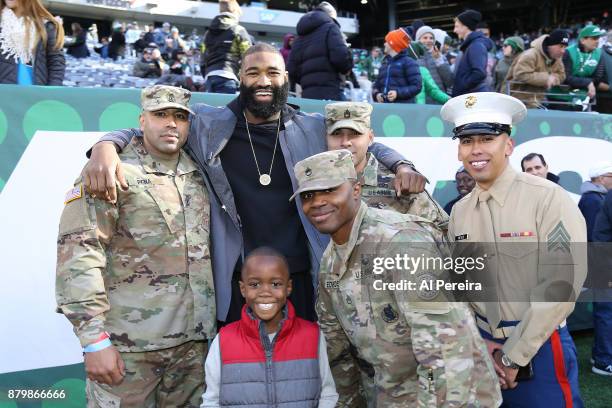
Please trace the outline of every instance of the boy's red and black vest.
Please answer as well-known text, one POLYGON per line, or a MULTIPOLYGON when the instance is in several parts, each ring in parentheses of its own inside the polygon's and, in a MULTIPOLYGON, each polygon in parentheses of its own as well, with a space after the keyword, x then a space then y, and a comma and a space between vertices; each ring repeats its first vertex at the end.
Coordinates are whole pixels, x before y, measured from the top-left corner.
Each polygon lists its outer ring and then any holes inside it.
POLYGON ((241 320, 221 328, 219 337, 221 368, 220 392, 219 396, 220 406, 265 408, 270 407, 288 408, 317 407, 321 390, 321 382, 319 366, 319 338, 320 332, 317 324, 296 317, 293 305, 288 301, 284 311, 285 317, 281 323, 281 329, 270 342, 264 323, 258 320, 246 306, 243 307, 241 320))

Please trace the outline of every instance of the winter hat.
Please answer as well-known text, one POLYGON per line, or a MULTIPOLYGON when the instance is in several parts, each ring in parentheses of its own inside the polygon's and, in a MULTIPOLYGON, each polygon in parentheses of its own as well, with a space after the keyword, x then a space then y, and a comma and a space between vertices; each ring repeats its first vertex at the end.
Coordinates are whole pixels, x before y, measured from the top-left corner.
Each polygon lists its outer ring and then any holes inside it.
POLYGON ((411 27, 413 28, 413 32, 415 32, 421 27, 425 25, 426 24, 422 21, 424 20, 417 19, 412 22, 411 27))
POLYGON ((412 26, 408 26, 400 28, 411 38, 409 39, 413 40, 415 38, 415 34, 414 36, 415 31, 412 26))
POLYGON ((429 33, 433 35, 435 38, 433 28, 429 26, 425 25, 421 27, 416 31, 416 40, 418 41, 423 34, 429 33))
POLYGON ((478 23, 482 20, 482 16, 480 12, 470 9, 468 9, 458 15, 457 18, 461 23, 468 27, 471 31, 475 30, 478 23))
POLYGON ((331 18, 336 19, 337 17, 337 12, 335 8, 328 2, 327 1, 323 1, 315 8, 317 9, 326 12, 331 18))
POLYGON ((589 176, 591 179, 594 178, 601 176, 608 173, 612 173, 612 162, 608 161, 602 161, 595 164, 594 165, 594 166, 589 169, 589 176))
POLYGON ((230 13, 238 17, 242 16, 242 11, 239 4, 236 0, 219 0, 219 7, 220 13, 230 13))
POLYGON ((569 45, 569 35, 567 31, 562 29, 556 29, 551 32, 549 36, 544 39, 543 44, 544 46, 561 45, 569 45))
POLYGON ((578 39, 581 39, 587 37, 600 37, 606 35, 606 31, 599 28, 598 26, 594 25, 587 25, 581 30, 579 34, 578 39))
POLYGON ((410 43, 410 38, 404 30, 400 28, 389 32, 385 37, 385 40, 394 51, 398 53, 407 48, 410 43))
POLYGON ((524 42, 522 38, 517 36, 512 36, 514 37, 509 37, 505 40, 503 44, 511 46, 514 52, 514 53, 518 53, 524 51, 525 47, 524 42))

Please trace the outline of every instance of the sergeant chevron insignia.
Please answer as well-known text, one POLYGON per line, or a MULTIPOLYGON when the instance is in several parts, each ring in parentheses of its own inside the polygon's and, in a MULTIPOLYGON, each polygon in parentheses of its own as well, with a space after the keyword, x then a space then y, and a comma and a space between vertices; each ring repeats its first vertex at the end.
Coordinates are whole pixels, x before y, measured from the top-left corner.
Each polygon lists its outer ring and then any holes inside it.
POLYGON ((549 252, 553 252, 560 251, 566 253, 570 253, 570 244, 571 238, 568 232, 563 225, 562 221, 560 221, 547 236, 547 247, 549 252))

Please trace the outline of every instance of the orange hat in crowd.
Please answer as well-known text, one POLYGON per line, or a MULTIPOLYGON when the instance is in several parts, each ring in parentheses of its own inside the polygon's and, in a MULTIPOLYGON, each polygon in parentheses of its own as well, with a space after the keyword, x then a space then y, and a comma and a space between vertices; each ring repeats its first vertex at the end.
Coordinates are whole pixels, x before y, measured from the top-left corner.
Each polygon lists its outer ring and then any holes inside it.
POLYGON ((385 36, 385 40, 394 51, 399 53, 400 52, 408 47, 410 43, 410 38, 407 34, 403 29, 400 28, 395 30, 391 31, 385 36))

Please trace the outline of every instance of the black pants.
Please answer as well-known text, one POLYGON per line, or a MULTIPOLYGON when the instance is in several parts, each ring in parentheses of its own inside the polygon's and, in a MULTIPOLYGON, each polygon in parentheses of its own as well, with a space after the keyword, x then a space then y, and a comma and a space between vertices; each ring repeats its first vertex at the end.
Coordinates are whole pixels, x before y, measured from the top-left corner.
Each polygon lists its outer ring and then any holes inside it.
MULTIPOLYGON (((314 301, 314 289, 312 283, 312 279, 310 275, 310 270, 305 272, 295 273, 291 275, 293 289, 291 294, 288 299, 292 302, 297 316, 310 321, 316 321, 316 315, 314 301)), ((241 318, 241 311, 245 301, 240 292, 239 283, 239 274, 235 273, 232 280, 232 295, 228 315, 225 322, 220 323, 219 327, 238 320, 241 318)))

